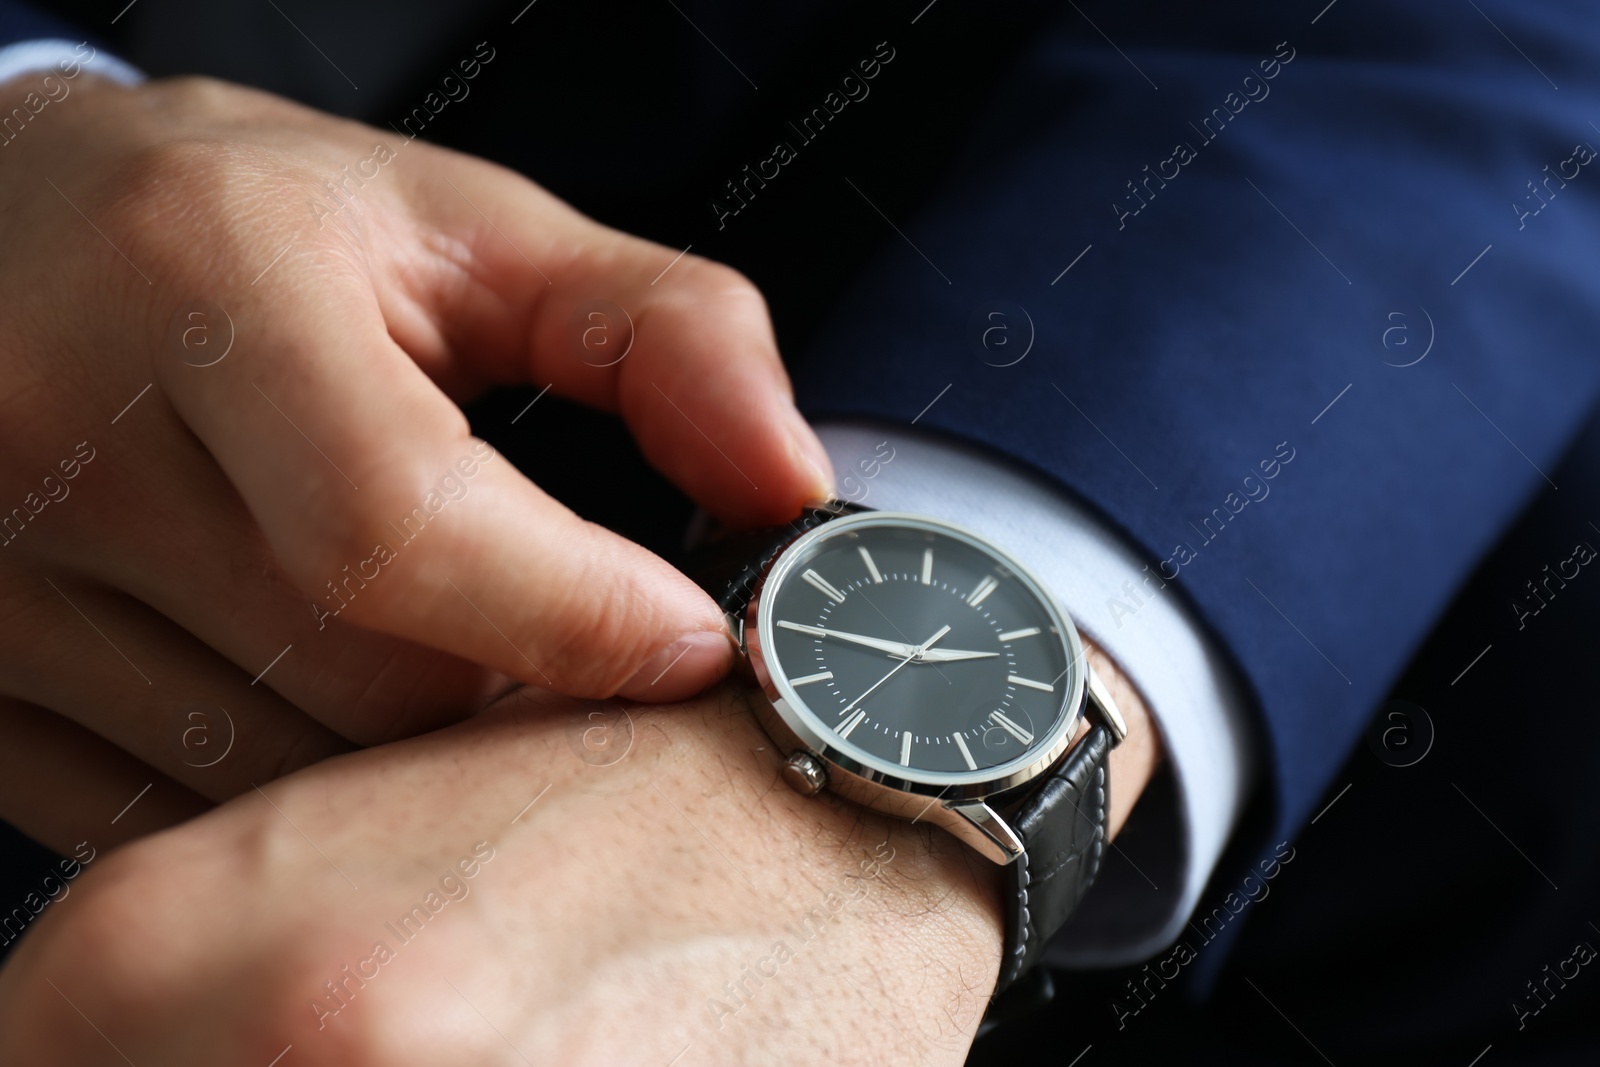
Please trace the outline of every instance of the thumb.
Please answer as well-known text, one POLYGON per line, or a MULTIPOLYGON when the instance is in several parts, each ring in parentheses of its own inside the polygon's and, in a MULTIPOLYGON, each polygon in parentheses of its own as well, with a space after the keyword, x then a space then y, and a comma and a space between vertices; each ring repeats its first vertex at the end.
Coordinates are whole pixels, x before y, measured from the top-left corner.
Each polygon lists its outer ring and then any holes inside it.
POLYGON ((333 618, 421 643, 570 695, 671 701, 693 694, 724 674, 733 659, 724 619, 712 599, 666 562, 634 543, 578 518, 469 433, 465 418, 391 338, 367 279, 335 262, 332 267, 295 266, 274 280, 283 292, 239 294, 233 312, 249 350, 198 375, 163 365, 162 381, 174 405, 237 487, 295 584, 308 595, 320 630, 333 618), (263 448, 262 441, 290 441, 281 448, 263 448))
MULTIPOLYGON (((413 589, 404 599, 418 606, 419 614, 406 625, 439 641, 441 612, 419 610, 432 599, 449 615, 464 605, 480 618, 464 632, 476 635, 478 642, 457 652, 570 695, 600 698, 614 695, 651 702, 680 700, 695 694, 721 677, 733 663, 733 645, 721 612, 709 596, 675 568, 641 546, 581 518, 536 487, 504 460, 492 459, 481 468, 469 510, 454 519, 414 570, 413 589)), ((489 445, 476 441, 471 447, 492 456, 489 445)), ((394 616, 379 602, 373 614, 394 616)))
POLYGON ((419 473, 391 491, 375 480, 362 486, 362 499, 331 529, 366 531, 366 538, 348 533, 323 542, 305 574, 338 574, 329 596, 326 583, 304 582, 339 619, 429 644, 513 676, 573 696, 600 698, 616 695, 651 702, 680 700, 699 692, 725 674, 733 661, 733 646, 722 614, 710 597, 674 567, 639 545, 581 518, 539 489, 485 442, 463 438, 420 448, 432 457, 409 466, 419 473))

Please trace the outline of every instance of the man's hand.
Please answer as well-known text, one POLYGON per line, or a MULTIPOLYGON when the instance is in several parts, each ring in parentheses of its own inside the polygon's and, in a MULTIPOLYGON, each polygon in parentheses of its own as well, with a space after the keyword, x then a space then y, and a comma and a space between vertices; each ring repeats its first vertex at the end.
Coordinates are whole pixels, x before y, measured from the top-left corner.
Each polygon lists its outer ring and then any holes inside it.
MULTIPOLYGON (((126 778, 219 801, 339 750, 429 730, 471 713, 515 679, 579 696, 675 700, 710 684, 731 662, 722 620, 709 598, 656 556, 571 514, 473 437, 454 401, 495 383, 528 383, 621 414, 651 463, 729 523, 780 521, 829 488, 827 456, 795 410, 761 296, 733 270, 595 225, 523 178, 492 165, 212 80, 184 79, 125 88, 79 78, 23 76, 0 87, 0 114, 52 97, 0 155, 0 618, 0 752, 42 733, 58 740, 37 775, 77 773, 69 719, 137 759, 126 778), (225 760, 185 746, 198 708, 221 734, 221 708, 237 738, 225 760)), ((0 815, 63 848, 36 794, 4 790, 0 815)), ((114 811, 128 800, 121 782, 72 798, 83 811, 114 811)))
MULTIPOLYGON (((428 736, 327 760, 177 828, 98 859, 30 933, 0 976, 0 1059, 44 1066, 102 1063, 268 1063, 291 1044, 296 1065, 521 1064, 960 1064, 997 978, 1001 947, 1000 870, 939 830, 877 815, 828 794, 802 799, 780 782, 775 751, 750 714, 746 689, 733 682, 678 709, 571 701, 524 689, 468 722, 428 736)), ((1131 730, 1111 759, 1113 837, 1144 787, 1158 748, 1141 701, 1097 652, 1131 730)))
POLYGON ((679 709, 556 700, 527 690, 446 731, 326 760, 184 825, 96 859, 32 930, 0 975, 0 1060, 36 1065, 269 1063, 292 1044, 284 1063, 345 1067, 462 1064, 931 1064, 961 1063, 999 969, 998 869, 940 831, 878 816, 830 796, 804 800, 779 782, 775 752, 750 715, 741 686, 731 683, 679 709))

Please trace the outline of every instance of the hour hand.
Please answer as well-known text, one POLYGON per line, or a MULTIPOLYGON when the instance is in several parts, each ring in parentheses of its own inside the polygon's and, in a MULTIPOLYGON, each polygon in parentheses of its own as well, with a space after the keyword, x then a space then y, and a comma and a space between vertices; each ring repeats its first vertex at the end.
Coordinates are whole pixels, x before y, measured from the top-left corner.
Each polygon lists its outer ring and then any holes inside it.
POLYGON ((938 648, 928 648, 918 658, 920 662, 931 663, 940 663, 975 659, 996 657, 1000 653, 938 648))
POLYGON ((820 637, 828 637, 883 651, 897 657, 912 658, 917 648, 914 644, 893 641, 781 620, 775 624, 783 628, 820 637))

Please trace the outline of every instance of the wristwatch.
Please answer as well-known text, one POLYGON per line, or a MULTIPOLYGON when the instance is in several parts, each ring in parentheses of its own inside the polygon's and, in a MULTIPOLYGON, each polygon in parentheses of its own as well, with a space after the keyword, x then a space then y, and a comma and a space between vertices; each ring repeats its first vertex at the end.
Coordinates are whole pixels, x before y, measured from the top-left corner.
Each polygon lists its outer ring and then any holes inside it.
POLYGON ((1076 626, 1039 580, 998 544, 954 524, 922 515, 876 511, 833 500, 810 508, 789 525, 723 538, 702 551, 689 570, 724 609, 748 671, 762 692, 756 712, 785 760, 782 773, 790 785, 808 796, 824 789, 887 815, 936 824, 1006 871, 1006 942, 996 997, 1030 974, 1031 999, 1050 996, 1048 973, 1035 967, 1049 938, 1065 923, 1096 876, 1106 838, 1107 756, 1127 730, 1107 690, 1087 663, 1076 626))

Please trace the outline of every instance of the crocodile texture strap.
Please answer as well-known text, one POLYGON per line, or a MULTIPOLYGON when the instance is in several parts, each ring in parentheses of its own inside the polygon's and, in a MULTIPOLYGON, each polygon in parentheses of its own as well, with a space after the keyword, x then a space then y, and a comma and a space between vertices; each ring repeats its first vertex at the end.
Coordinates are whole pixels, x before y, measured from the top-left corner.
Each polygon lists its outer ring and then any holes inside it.
POLYGON ((714 598, 722 610, 732 617, 742 617, 768 567, 788 544, 806 532, 838 517, 867 509, 842 501, 834 500, 808 507, 798 518, 785 525, 721 535, 692 552, 685 566, 687 574, 714 598))
POLYGON ((1007 912, 1005 952, 997 996, 1037 963, 1047 940, 1060 929, 1077 906, 1098 871, 1106 839, 1107 793, 1107 757, 1114 743, 1107 727, 1095 723, 1058 769, 1008 820, 1025 847, 1024 853, 1006 868, 1007 912))

